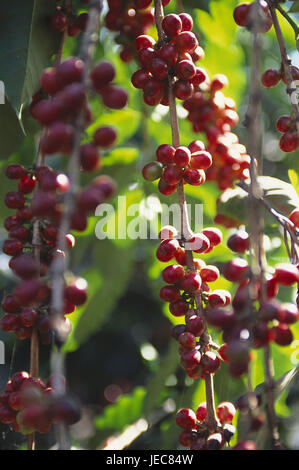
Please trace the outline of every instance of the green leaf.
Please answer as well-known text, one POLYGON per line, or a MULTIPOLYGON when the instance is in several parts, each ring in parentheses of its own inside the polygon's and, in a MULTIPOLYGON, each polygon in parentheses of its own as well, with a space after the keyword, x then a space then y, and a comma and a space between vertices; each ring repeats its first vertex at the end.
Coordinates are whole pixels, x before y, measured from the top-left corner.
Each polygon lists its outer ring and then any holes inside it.
POLYGON ((103 414, 95 418, 95 428, 99 430, 112 431, 121 431, 126 426, 132 423, 141 417, 146 395, 146 391, 144 387, 137 387, 130 395, 122 395, 115 404, 109 405, 106 407, 103 414))
POLYGON ((165 382, 168 377, 175 372, 178 366, 179 362, 179 357, 177 353, 177 346, 176 342, 171 340, 169 346, 167 354, 161 359, 159 367, 157 372, 151 380, 147 387, 147 395, 144 409, 144 413, 147 417, 153 409, 160 404, 162 390, 165 388, 165 382))
POLYGON ((102 162, 105 167, 119 164, 126 165, 133 163, 138 158, 139 154, 139 149, 135 148, 116 148, 118 149, 111 150, 108 154, 103 157, 102 162))
POLYGON ((184 7, 191 8, 195 8, 207 11, 208 13, 210 10, 210 6, 211 0, 184 0, 184 7))
POLYGON ((296 191, 299 196, 299 179, 298 175, 296 171, 292 169, 289 169, 288 171, 288 175, 291 183, 292 185, 296 191))
POLYGON ((290 6, 289 12, 295 13, 299 13, 299 0, 295 0, 295 1, 291 7, 290 6))
MULTIPOLYGON (((292 185, 277 178, 263 176, 259 178, 259 182, 264 192, 264 199, 273 207, 286 216, 295 208, 299 206, 299 199, 297 194, 292 185)), ((248 193, 239 187, 227 190, 220 196, 217 207, 218 207, 218 213, 231 217, 233 214, 233 218, 241 222, 246 223, 247 215, 247 209, 248 193)), ((274 217, 265 210, 265 218, 267 223, 275 223, 274 217)), ((248 186, 248 181, 245 182, 248 186)))
MULTIPOLYGON (((92 258, 95 264, 94 268, 88 270, 86 274, 82 274, 87 280, 89 287, 89 294, 87 303, 82 307, 77 310, 69 317, 72 321, 73 329, 64 348, 64 352, 70 352, 75 350, 93 334, 97 332, 105 321, 110 313, 116 305, 119 298, 124 292, 130 280, 133 264, 131 248, 126 245, 122 247, 109 240, 99 240, 93 248, 93 253, 92 258), (100 262, 100 266, 96 265, 100 262)), ((90 242, 87 249, 90 253, 90 242)))
POLYGON ((9 157, 13 153, 20 147, 25 137, 25 135, 20 125, 20 123, 13 109, 10 105, 7 100, 5 104, 0 105, 0 159, 4 159, 9 157))
POLYGON ((58 48, 60 36, 53 32, 48 25, 48 18, 55 10, 56 0, 15 0, 11 3, 5 1, 1 7, 1 17, 0 40, 1 45, 0 54, 0 64, 1 78, 5 85, 6 96, 19 117, 21 117, 22 108, 31 101, 32 95, 37 91, 41 72, 49 63, 51 57, 58 48))

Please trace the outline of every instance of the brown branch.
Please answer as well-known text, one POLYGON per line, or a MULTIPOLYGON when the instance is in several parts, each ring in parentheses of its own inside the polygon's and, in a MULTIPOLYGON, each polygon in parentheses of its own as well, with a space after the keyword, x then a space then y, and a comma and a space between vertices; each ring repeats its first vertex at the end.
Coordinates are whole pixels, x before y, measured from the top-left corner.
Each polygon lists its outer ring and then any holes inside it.
MULTIPOLYGON (((210 433, 214 432, 217 428, 218 422, 217 422, 214 399, 214 395, 213 378, 211 374, 205 374, 206 399, 207 403, 207 425, 210 433)), ((182 181, 177 185, 177 190, 181 216, 181 240, 184 241, 190 240, 193 235, 190 225, 187 208, 183 183, 182 181)), ((169 107, 172 136, 172 144, 176 149, 180 144, 180 138, 177 111, 175 97, 173 91, 173 80, 169 74, 168 76, 169 90, 169 107)), ((164 15, 161 0, 155 0, 155 16, 159 42, 163 43, 165 36, 162 27, 162 20, 164 15)), ((191 250, 186 250, 186 258, 187 268, 191 271, 195 271, 195 268, 193 260, 193 254, 191 250)), ((197 293, 195 296, 195 301, 198 312, 203 312, 201 293, 197 293)), ((209 342, 210 337, 206 331, 206 338, 209 342)))
MULTIPOLYGON (((250 81, 250 87, 249 102, 247 114, 248 144, 248 151, 251 159, 250 164, 249 204, 250 242, 251 255, 250 260, 250 266, 252 274, 252 280, 249 282, 259 281, 261 287, 260 302, 263 303, 266 299, 266 282, 265 278, 266 264, 266 259, 263 245, 264 223, 260 210, 260 206, 258 200, 263 197, 263 192, 258 180, 257 175, 256 160, 260 165, 261 161, 262 138, 261 140, 261 98, 259 74, 261 43, 261 37, 258 33, 258 4, 253 4, 252 14, 251 17, 253 24, 252 63, 250 81)), ((274 373, 271 361, 270 350, 269 346, 264 347, 264 360, 266 380, 266 403, 268 423, 273 447, 277 444, 279 438, 276 424, 276 420, 274 404, 274 373)))
MULTIPOLYGON (((81 141, 84 131, 84 112, 82 111, 75 120, 74 125, 74 140, 72 153, 70 157, 68 169, 68 174, 70 182, 70 188, 64 200, 64 211, 59 230, 59 234, 57 242, 57 249, 65 253, 67 248, 65 236, 70 230, 72 214, 75 208, 76 201, 76 197, 79 188, 80 174, 80 151, 81 141)), ((64 310, 64 276, 69 264, 69 257, 62 260, 58 255, 53 261, 51 267, 52 290, 51 303, 51 311, 54 327, 58 338, 63 342, 65 341, 64 333, 61 328, 61 316, 64 310)), ((102 7, 102 2, 98 0, 93 0, 90 7, 88 24, 82 40, 79 56, 85 65, 82 83, 85 89, 88 90, 89 81, 88 78, 88 73, 94 54, 95 48, 98 38, 96 33, 98 29, 99 18, 102 7)), ((52 373, 56 376, 64 375, 64 364, 63 355, 59 347, 58 350, 52 353, 52 373)), ((58 430, 58 435, 59 449, 69 449, 69 442, 66 429, 60 426, 58 430)), ((58 379, 54 387, 57 394, 63 395, 65 391, 58 379)))
POLYGON ((287 86, 286 91, 289 97, 291 104, 293 117, 295 121, 298 135, 299 135, 299 110, 298 106, 294 100, 295 100, 294 94, 296 93, 296 86, 294 89, 292 85, 293 83, 292 73, 290 68, 291 62, 288 56, 286 47, 285 43, 280 26, 277 16, 275 7, 272 4, 270 0, 267 1, 272 18, 275 31, 280 51, 282 65, 285 76, 287 86))

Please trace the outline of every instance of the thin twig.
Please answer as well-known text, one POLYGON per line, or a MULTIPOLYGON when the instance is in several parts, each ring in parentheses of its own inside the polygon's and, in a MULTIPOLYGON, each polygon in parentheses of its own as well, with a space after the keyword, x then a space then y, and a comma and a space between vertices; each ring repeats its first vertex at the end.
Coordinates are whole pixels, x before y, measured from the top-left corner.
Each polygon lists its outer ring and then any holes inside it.
POLYGON ((295 38, 297 39, 297 37, 299 34, 299 28, 296 23, 284 9, 278 4, 276 4, 275 8, 280 12, 283 17, 287 20, 293 29, 295 34, 295 38))
MULTIPOLYGON (((218 423, 216 417, 214 398, 214 393, 213 378, 211 374, 205 374, 206 399, 207 403, 207 425, 210 433, 214 432, 217 428, 218 423)), ((181 239, 184 241, 189 241, 193 234, 190 225, 185 196, 183 183, 182 181, 177 185, 177 190, 181 216, 181 239)), ((169 107, 172 135, 172 144, 176 149, 180 144, 180 137, 176 104, 173 89, 173 79, 168 75, 169 91, 169 107)), ((155 16, 159 41, 162 44, 165 36, 162 29, 163 9, 161 0, 155 0, 155 16)), ((186 250, 186 258, 187 268, 191 271, 195 271, 195 268, 193 260, 193 254, 191 250, 186 250)), ((196 307, 198 312, 202 313, 203 309, 202 304, 201 294, 197 293, 195 296, 196 307)), ((210 336, 206 331, 206 338, 209 342, 210 336)))
POLYGON ((271 14, 276 35, 280 51, 282 64, 283 69, 287 86, 286 91, 289 97, 291 103, 292 109, 293 118, 295 122, 298 135, 299 135, 299 110, 295 95, 296 93, 296 88, 297 87, 293 88, 293 82, 292 73, 290 68, 291 62, 288 56, 286 47, 285 43, 280 26, 277 16, 275 7, 272 4, 270 0, 267 0, 269 8, 271 14))
MULTIPOLYGON (((256 162, 260 164, 261 160, 262 147, 261 142, 261 99, 259 73, 261 42, 261 38, 257 31, 258 29, 258 4, 253 4, 252 14, 253 30, 252 55, 252 64, 250 80, 250 87, 249 102, 247 114, 248 144, 248 151, 251 159, 250 166, 249 203, 250 242, 252 253, 250 261, 250 266, 252 274, 252 282, 259 281, 260 285, 260 302, 266 301, 266 282, 265 278, 266 266, 266 260, 263 243, 264 223, 258 202, 263 196, 263 192, 258 180, 256 162)), ((266 403, 268 423, 273 447, 275 446, 279 439, 275 416, 273 388, 274 386, 274 373, 271 361, 270 350, 269 346, 264 347, 264 358, 266 381, 266 403)))

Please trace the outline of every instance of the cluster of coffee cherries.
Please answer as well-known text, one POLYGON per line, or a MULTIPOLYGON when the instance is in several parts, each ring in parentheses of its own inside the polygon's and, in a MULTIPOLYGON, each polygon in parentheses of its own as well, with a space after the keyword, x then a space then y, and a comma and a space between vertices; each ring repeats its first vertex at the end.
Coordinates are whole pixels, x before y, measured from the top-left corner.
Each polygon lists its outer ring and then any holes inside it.
POLYGON ((271 28, 273 24, 272 18, 267 2, 263 0, 259 0, 252 3, 243 3, 239 5, 234 9, 233 16, 235 21, 238 26, 246 27, 249 29, 253 29, 259 33, 264 33, 268 32, 271 28), (255 13, 253 10, 255 7, 255 13))
MULTIPOLYGON (((68 36, 73 37, 77 36, 80 32, 84 32, 86 29, 89 17, 88 13, 85 12, 78 15, 76 15, 71 11, 67 11, 64 5, 61 6, 57 5, 55 13, 52 14, 49 19, 49 23, 52 30, 58 33, 61 33, 66 31, 68 36)), ((81 2, 87 5, 91 2, 88 0, 81 0, 81 2)), ((61 2, 56 1, 60 4, 61 2)))
MULTIPOLYGON (((48 272, 51 264, 56 257, 64 259, 65 252, 56 249, 56 244, 59 234, 58 226, 61 216, 60 200, 69 188, 69 180, 65 174, 56 172, 47 166, 26 169, 20 164, 7 166, 6 174, 9 178, 18 180, 18 191, 9 191, 5 197, 5 203, 7 207, 16 211, 13 215, 6 218, 4 225, 10 237, 3 243, 3 252, 10 257, 9 266, 13 272, 21 281, 15 288, 12 293, 5 296, 1 305, 5 314, 0 321, 2 330, 9 332, 14 332, 19 339, 25 339, 31 337, 33 327, 37 327, 41 343, 48 344, 52 341, 52 323, 49 312, 51 295, 51 286, 48 280, 48 272), (36 259, 34 251, 33 224, 36 218, 40 219, 39 228, 39 260, 36 259)), ((76 306, 84 303, 86 299, 86 281, 79 278, 73 278, 65 288, 65 300, 64 311, 61 316, 64 331, 68 334, 72 328, 68 319, 64 315, 71 313, 75 310, 76 306)), ((76 242, 72 234, 65 234, 65 244, 66 250, 72 248, 76 242)))
POLYGON ((169 76, 173 81, 173 92, 176 98, 184 100, 190 97, 193 93, 195 87, 202 83, 208 78, 203 68, 196 67, 195 62, 203 57, 203 50, 199 45, 196 35, 192 32, 193 24, 192 17, 186 13, 178 14, 170 14, 165 16, 162 21, 162 27, 165 34, 165 38, 162 43, 156 42, 151 36, 145 35, 138 36, 135 41, 138 58, 141 68, 134 73, 132 77, 132 84, 137 88, 143 90, 143 98, 146 104, 153 106, 160 104, 168 106, 169 84, 169 76))
POLYGON ((227 76, 218 73, 211 81, 207 81, 202 85, 197 87, 191 97, 184 101, 183 106, 188 112, 187 118, 192 124, 194 132, 205 133, 208 144, 207 149, 212 156, 213 160, 212 167, 208 168, 206 174, 207 180, 216 182, 222 191, 233 186, 234 181, 248 177, 248 171, 250 164, 250 158, 244 145, 240 144, 238 137, 232 130, 239 123, 239 117, 236 111, 236 104, 231 98, 225 97, 221 90, 228 84, 227 76))
POLYGON ((177 185, 181 182, 196 186, 202 185, 206 179, 205 171, 212 165, 212 157, 210 153, 206 151, 203 142, 197 140, 190 143, 188 147, 184 146, 179 146, 176 148, 167 144, 162 144, 157 148, 156 153, 157 161, 150 162, 144 166, 142 173, 145 180, 152 181, 159 179, 158 186, 159 191, 164 195, 171 195, 176 191, 177 185))
POLYGON ((216 410, 218 421, 217 429, 212 433, 209 432, 207 422, 207 404, 204 402, 200 404, 195 413, 192 409, 186 408, 179 409, 176 416, 176 422, 179 427, 183 429, 179 436, 179 441, 182 446, 191 448, 189 450, 219 450, 229 443, 235 432, 235 428, 232 424, 232 422, 236 412, 234 405, 230 402, 223 402, 219 404, 216 410))
MULTIPOLYGON (((226 279, 238 286, 232 301, 232 307, 228 309, 218 306, 206 309, 206 319, 208 324, 223 331, 223 339, 224 343, 221 347, 221 358, 227 362, 231 375, 238 376, 247 372, 251 356, 250 349, 265 347, 272 341, 281 346, 290 345, 293 340, 293 335, 289 325, 296 323, 299 317, 298 312, 298 306, 292 303, 282 303, 276 299, 280 286, 291 287, 297 284, 299 279, 299 271, 296 265, 286 263, 277 265, 274 274, 266 274, 265 285, 261 286, 259 282, 250 280, 249 265, 243 257, 233 259, 225 264, 222 273, 226 279), (256 302, 260 303, 259 307, 255 307, 256 302)), ((240 229, 228 238, 228 247, 233 251, 239 254, 244 254, 249 248, 249 236, 245 230, 240 229)))
MULTIPOLYGON (((65 250, 58 250, 56 246, 60 236, 59 227, 63 214, 63 200, 70 188, 70 183, 67 175, 55 171, 46 165, 25 169, 21 164, 7 166, 6 173, 7 177, 18 181, 18 190, 8 192, 5 197, 5 203, 8 208, 13 209, 17 212, 5 220, 5 227, 9 233, 9 239, 3 243, 3 252, 12 257, 9 263, 13 273, 23 281, 9 294, 3 299, 2 308, 6 314, 1 320, 2 330, 13 331, 20 340, 31 336, 33 326, 38 328, 41 342, 47 344, 51 341, 53 334, 49 308, 51 296, 51 285, 47 276, 49 268, 55 260, 64 259, 65 250), (39 220, 39 261, 35 256, 35 249, 33 237, 33 223, 39 220)), ((31 109, 32 115, 45 127, 40 143, 40 151, 47 156, 57 153, 68 154, 72 152, 74 137, 74 120, 81 118, 85 127, 90 123, 91 117, 87 104, 86 95, 83 83, 84 63, 76 58, 70 58, 53 68, 44 71, 41 78, 41 89, 46 98, 32 101, 31 109)), ((75 209, 71 215, 70 230, 83 231, 87 228, 88 217, 98 205, 106 201, 115 193, 115 182, 106 175, 96 177, 90 184, 75 195, 75 209)), ((111 84, 115 76, 115 68, 108 62, 101 62, 90 72, 90 80, 94 89, 101 94, 103 101, 112 108, 122 107, 126 104, 127 96, 123 90, 111 84)), ((105 148, 114 144, 116 137, 115 130, 111 126, 102 126, 95 131, 92 142, 81 145, 80 152, 81 169, 91 171, 99 167, 100 155, 97 147, 105 148)), ((61 314, 62 327, 66 334, 70 331, 70 321, 63 316, 73 312, 77 305, 82 305, 86 300, 87 282, 81 278, 73 278, 68 281, 64 293, 65 300, 64 310, 61 314)), ((76 239, 70 234, 65 234, 65 249, 72 248, 76 239)))
MULTIPOLYGON (((6 424, 11 425, 14 430, 25 435, 31 434, 36 431, 40 433, 48 433, 53 423, 64 423, 68 425, 75 424, 80 418, 80 407, 75 399, 67 395, 59 395, 56 391, 57 378, 52 376, 45 382, 39 378, 33 378, 25 371, 15 373, 8 382, 4 390, 0 394, 0 422, 6 424)), ((61 376, 59 379, 63 387, 65 379, 61 376)))
POLYGON ((160 235, 161 242, 156 253, 157 258, 162 262, 168 262, 175 259, 177 264, 168 265, 162 272, 162 277, 166 284, 160 289, 160 296, 163 301, 168 302, 171 314, 177 317, 185 317, 185 323, 174 326, 171 335, 179 342, 179 352, 181 356, 181 363, 191 378, 204 378, 205 374, 215 373, 220 366, 220 362, 222 351, 221 347, 218 354, 209 350, 204 313, 195 308, 198 301, 195 297, 199 295, 210 306, 220 305, 225 306, 231 301, 230 293, 224 290, 211 290, 209 283, 215 282, 220 276, 218 268, 212 265, 208 265, 201 259, 193 258, 194 269, 187 268, 186 249, 191 250, 195 253, 208 253, 222 241, 222 235, 219 229, 212 227, 207 227, 200 233, 196 234, 185 244, 179 242, 177 230, 172 226, 166 226, 161 230, 160 235))
MULTIPOLYGON (((154 24, 154 11, 150 6, 153 0, 130 0, 126 1, 120 0, 108 0, 108 11, 105 17, 105 26, 111 31, 118 33, 115 39, 122 47, 120 54, 120 58, 127 63, 133 60, 135 53, 134 42, 137 37, 146 33, 149 28, 154 24)), ((171 0, 163 0, 163 5, 166 6, 171 0)))
MULTIPOLYGON (((297 150, 299 146, 299 136, 297 130, 296 124, 296 120, 291 117, 292 116, 284 115, 278 118, 276 124, 277 130, 283 134, 280 140, 279 144, 282 151, 287 152, 293 152, 297 150)), ((282 80, 286 85, 286 80, 284 72, 282 70, 268 69, 262 74, 261 80, 263 84, 266 88, 270 88, 275 86, 282 80)), ((291 66, 290 69, 293 81, 299 81, 299 69, 295 66, 291 66)))

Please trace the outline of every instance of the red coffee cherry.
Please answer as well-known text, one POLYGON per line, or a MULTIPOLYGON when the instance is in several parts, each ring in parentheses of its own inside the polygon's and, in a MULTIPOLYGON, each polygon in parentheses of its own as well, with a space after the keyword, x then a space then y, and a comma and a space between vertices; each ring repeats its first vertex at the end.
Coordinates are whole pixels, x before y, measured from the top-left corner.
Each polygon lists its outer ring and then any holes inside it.
POLYGON ((2 249, 4 253, 10 256, 14 256, 17 255, 22 252, 23 248, 23 245, 21 241, 19 240, 9 239, 4 241, 2 249))
POLYGON ((159 181, 158 185, 158 189, 160 193, 167 196, 173 194, 176 190, 176 185, 170 185, 167 183, 161 178, 159 181))
POLYGON ((189 165, 191 157, 191 153, 189 149, 187 147, 181 146, 176 148, 174 156, 174 160, 177 166, 181 168, 183 168, 189 165))
POLYGON ((224 265, 223 274, 225 278, 232 282, 241 282, 245 277, 248 269, 248 265, 247 261, 241 258, 235 258, 224 265))
POLYGON ((298 310, 297 305, 290 303, 285 303, 287 304, 282 304, 277 316, 277 318, 281 323, 288 324, 292 324, 296 323, 299 318, 298 310))
POLYGON ((161 47, 157 52, 158 56, 166 62, 168 66, 175 66, 178 60, 178 52, 175 46, 171 44, 166 44, 161 47))
POLYGON ((192 54, 195 50, 198 45, 198 42, 196 37, 194 33, 190 31, 183 31, 177 35, 175 39, 175 43, 179 51, 184 53, 185 52, 192 54))
POLYGON ((175 148, 170 145, 164 144, 163 144, 159 146, 156 151, 157 160, 164 165, 174 162, 175 148))
POLYGON ((241 232, 241 230, 236 233, 230 236, 227 242, 227 244, 228 248, 237 253, 243 253, 249 249, 250 242, 249 241, 249 237, 248 233, 242 230, 241 232))
POLYGON ((191 168, 205 170, 212 166, 212 157, 210 153, 205 151, 200 151, 198 152, 192 153, 191 158, 190 164, 191 168))
POLYGON ((212 247, 216 246, 222 242, 222 233, 218 228, 214 227, 208 227, 204 229, 203 228, 202 234, 206 236, 209 240, 212 247))
POLYGON ((274 337, 274 339, 275 343, 281 346, 286 346, 292 343, 293 339, 293 335, 292 332, 287 324, 281 323, 277 326, 273 327, 274 337))
POLYGON ((71 83, 75 82, 79 82, 82 80, 83 76, 84 64, 82 60, 75 57, 73 57, 66 60, 57 66, 57 81, 60 88, 63 88, 71 83))
POLYGON ((196 345, 196 338, 192 333, 188 332, 183 332, 179 337, 178 339, 181 346, 182 346, 189 349, 194 349, 196 345))
POLYGON ((241 26, 245 26, 247 25, 249 21, 250 5, 251 4, 246 3, 244 4, 239 5, 234 9, 233 16, 235 21, 237 25, 241 26))
POLYGON ((171 302, 169 306, 169 311, 170 309, 171 314, 177 317, 186 315, 189 309, 189 308, 188 304, 182 299, 180 298, 174 302, 171 302))
POLYGON ((229 359, 227 355, 227 347, 228 347, 226 343, 225 343, 219 348, 218 352, 221 358, 224 362, 229 362, 229 359))
POLYGON ((186 168, 183 173, 184 179, 188 184, 196 186, 202 185, 205 181, 206 178, 203 170, 199 170, 192 168, 186 168))
POLYGON ((205 325, 204 320, 200 317, 196 315, 193 315, 186 319, 186 330, 191 333, 196 337, 200 337, 204 331, 205 327, 205 325))
POLYGON ((178 184, 181 180, 182 176, 182 172, 181 169, 175 166, 171 165, 167 165, 164 169, 163 172, 162 177, 164 181, 168 184, 173 186, 174 185, 178 184))
POLYGON ((110 126, 103 126, 99 128, 98 128, 94 134, 93 139, 94 143, 99 146, 104 148, 112 146, 115 142, 117 137, 117 134, 114 128, 110 126))
POLYGON ((148 181, 153 181, 159 179, 162 175, 163 168, 161 163, 157 162, 150 162, 143 167, 142 174, 144 179, 148 181))
POLYGON ((200 352, 196 349, 193 349, 183 353, 181 357, 181 362, 183 367, 188 370, 191 370, 200 365, 201 357, 202 357, 200 352))
POLYGON ((20 305, 16 300, 13 295, 9 294, 5 296, 2 302, 1 306, 4 311, 8 313, 18 313, 20 310, 20 305))
POLYGON ((191 293, 196 292, 200 289, 202 283, 201 276, 195 272, 191 272, 187 274, 186 274, 182 280, 181 285, 184 291, 191 293))
POLYGON ((170 265, 165 268, 162 272, 162 276, 165 282, 169 284, 175 284, 184 278, 185 274, 185 272, 184 268, 180 265, 170 265))
POLYGON ((170 285, 168 286, 163 286, 160 291, 160 295, 161 299, 167 302, 174 302, 179 299, 180 295, 180 291, 177 287, 170 285))
POLYGON ((254 441, 242 441, 244 442, 240 442, 232 449, 237 450, 247 450, 245 451, 254 450, 258 450, 256 445, 254 441))
POLYGON ((160 244, 156 252, 156 256, 160 261, 165 262, 169 261, 174 258, 177 251, 179 249, 179 245, 178 240, 174 239, 164 239, 160 244))
POLYGON ((297 267, 293 265, 284 263, 282 263, 277 266, 275 270, 275 278, 278 284, 285 286, 290 286, 299 281, 299 271, 297 267))
POLYGON ((176 424, 180 427, 184 429, 192 429, 196 427, 196 416, 194 412, 190 409, 186 408, 183 408, 178 411, 176 415, 176 424))
POLYGON ((86 171, 92 171, 98 168, 100 160, 100 155, 96 146, 97 145, 91 144, 93 143, 89 143, 81 146, 81 154, 80 158, 82 169, 86 171))
POLYGON ((269 69, 264 72, 261 78, 262 84, 267 88, 273 87, 277 85, 281 79, 281 73, 278 71, 274 69, 269 69))
POLYGON ((213 326, 220 328, 224 328, 229 327, 233 325, 235 321, 235 315, 233 311, 232 310, 228 310, 217 308, 211 308, 213 309, 208 309, 206 313, 207 315, 207 322, 213 326))
POLYGON ((220 366, 220 361, 217 355, 210 351, 208 351, 204 354, 203 354, 201 359, 200 364, 203 368, 203 372, 211 374, 216 372, 220 366))
POLYGON ((145 35, 139 35, 135 40, 135 47, 137 51, 147 47, 152 47, 155 45, 155 41, 151 36, 145 35))
POLYGON ((196 411, 196 417, 198 421, 205 421, 205 420, 207 416, 207 406, 206 402, 202 402, 198 407, 196 411))
POLYGON ((13 179, 19 179, 26 175, 26 171, 24 167, 22 165, 18 164, 12 164, 14 165, 9 165, 6 169, 5 173, 8 178, 13 179))
POLYGON ((147 81, 151 76, 149 72, 143 69, 139 69, 141 70, 137 70, 132 76, 131 81, 134 87, 138 89, 142 89, 144 88, 147 81))
POLYGON ((181 20, 182 24, 182 31, 192 31, 193 25, 193 21, 192 16, 187 13, 180 13, 179 16, 181 20))
POLYGON ((122 89, 116 86, 110 85, 108 85, 101 89, 101 94, 103 102, 104 105, 112 109, 122 109, 127 105, 128 97, 127 93, 122 89))
POLYGON ((162 21, 162 27, 164 31, 167 36, 172 37, 177 36, 182 30, 182 23, 181 19, 178 15, 174 14, 169 14, 164 17, 162 21))
POLYGON ((77 306, 81 305, 85 303, 87 299, 87 282, 82 278, 77 278, 73 280, 73 281, 70 285, 65 288, 65 295, 66 299, 74 305, 77 306))
POLYGON ((284 115, 279 117, 276 122, 276 127, 278 131, 283 133, 287 132, 290 128, 291 123, 291 119, 290 116, 288 116, 284 115))
POLYGON ((222 424, 231 424, 236 412, 236 410, 234 406, 231 402, 223 402, 218 405, 216 412, 217 416, 222 424))
POLYGON ((18 192, 11 191, 5 194, 5 204, 8 208, 15 209, 22 209, 25 205, 25 198, 23 194, 18 192))
POLYGON ((195 439, 196 438, 196 434, 190 430, 185 429, 179 434, 178 439, 179 443, 184 447, 190 447, 195 439))
POLYGON ((29 175, 26 175, 19 179, 18 186, 18 190, 24 194, 28 194, 32 192, 34 190, 36 179, 33 175, 33 177, 29 175))
POLYGON ((212 265, 207 265, 201 269, 200 274, 202 281, 207 282, 214 282, 220 277, 220 273, 217 267, 212 265))
POLYGON ((194 89, 193 84, 188 81, 180 79, 175 82, 175 83, 173 87, 173 90, 175 97, 181 100, 185 100, 189 98, 192 94, 194 89))
POLYGON ((33 326, 35 323, 37 319, 38 314, 37 314, 36 310, 32 309, 26 309, 21 312, 19 317, 20 319, 20 321, 23 326, 28 328, 33 326))
POLYGON ((292 152, 296 150, 299 146, 299 137, 297 133, 298 132, 295 132, 287 131, 281 138, 279 143, 281 150, 288 153, 288 152, 292 152))

